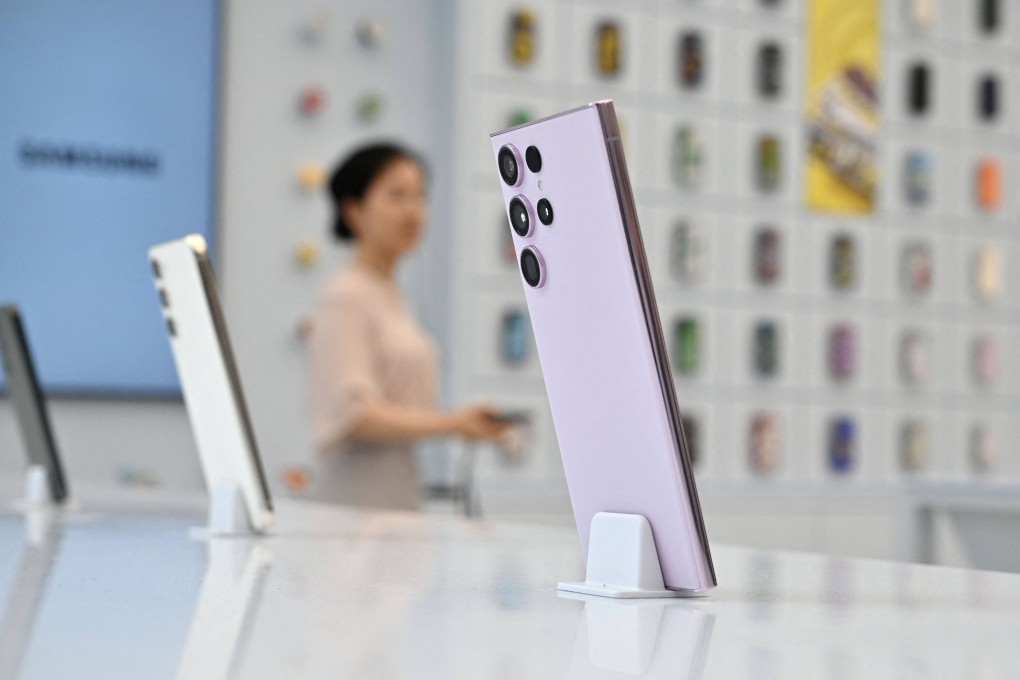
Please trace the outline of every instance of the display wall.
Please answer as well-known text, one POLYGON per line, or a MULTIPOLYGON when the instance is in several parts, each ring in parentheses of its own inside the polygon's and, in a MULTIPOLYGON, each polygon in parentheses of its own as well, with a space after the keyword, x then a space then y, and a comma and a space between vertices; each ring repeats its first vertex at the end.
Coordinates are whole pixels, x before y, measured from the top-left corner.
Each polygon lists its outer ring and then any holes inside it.
POLYGON ((0 302, 20 305, 43 385, 51 393, 140 395, 145 394, 176 395, 178 386, 145 255, 151 244, 192 232, 214 235, 219 27, 219 3, 213 0, 192 0, 169 4, 111 1, 79 5, 47 0, 0 4, 0 162, 0 302))
POLYGON ((231 7, 224 159, 225 298, 260 435, 276 469, 315 465, 307 429, 304 347, 297 330, 326 279, 347 261, 348 252, 330 243, 321 183, 332 162, 362 140, 393 136, 421 149, 430 165, 432 213, 426 244, 402 276, 413 308, 443 346, 445 404, 484 400, 532 413, 532 444, 523 459, 482 450, 479 472, 493 496, 509 488, 564 495, 560 462, 515 264, 506 257, 509 234, 487 141, 490 131, 608 96, 617 104, 681 404, 686 409, 701 483, 722 493, 749 488, 824 496, 834 490, 893 498, 898 480, 918 478, 1007 478, 1019 469, 1007 446, 1016 433, 1009 413, 1020 404, 1012 346, 1018 305, 1013 236, 1019 205, 1007 189, 1020 149, 1012 109, 1019 16, 1004 4, 992 31, 982 29, 978 3, 935 2, 931 25, 912 15, 910 2, 850 3, 873 11, 841 27, 850 37, 843 53, 872 52, 872 190, 864 206, 813 206, 809 185, 811 111, 810 80, 840 76, 839 53, 820 76, 807 71, 812 51, 827 46, 825 31, 811 35, 811 3, 788 0, 696 0, 618 4, 579 0, 571 3, 453 2, 411 9, 401 3, 322 3, 283 8, 231 7), (999 164, 1001 199, 987 210, 976 194, 978 164, 987 157, 999 164), (909 73, 915 61, 930 62, 927 111, 911 112, 909 73), (996 112, 987 121, 979 115, 976 88, 987 72, 998 78, 996 112), (599 50, 616 43, 617 75, 599 73, 599 50))
POLYGON ((524 308, 516 264, 505 256, 506 222, 489 147, 478 142, 486 133, 600 98, 614 98, 621 121, 631 175, 682 410, 686 411, 699 478, 709 490, 894 491, 903 479, 1007 479, 1020 473, 1012 443, 1020 434, 1012 417, 1020 405, 1016 344, 1020 306, 1016 235, 1020 206, 1010 187, 1017 169, 1020 134, 1013 111, 1020 57, 1017 8, 1001 2, 992 16, 982 2, 690 1, 686 2, 532 4, 492 2, 465 8, 459 78, 465 181, 459 216, 458 329, 485 334, 471 349, 471 364, 453 368, 464 392, 540 404, 543 388, 536 354, 507 340, 507 317, 524 308))
MULTIPOLYGON (((243 381, 271 482, 277 492, 301 494, 288 472, 316 469, 307 414, 305 348, 300 330, 327 278, 347 263, 350 251, 331 243, 323 181, 329 166, 366 139, 395 138, 421 150, 429 165, 431 216, 422 249, 400 274, 413 310, 442 347, 445 405, 484 400, 532 414, 531 445, 517 459, 485 446, 477 452, 484 512, 519 515, 544 511, 570 520, 562 471, 516 265, 505 256, 509 233, 487 135, 514 123, 610 96, 616 101, 681 404, 697 454, 696 468, 711 533, 725 540, 890 556, 896 541, 889 514, 906 481, 936 479, 973 482, 1017 480, 1020 463, 1010 448, 1019 433, 1012 415, 1018 404, 1016 230, 1020 204, 1010 188, 1020 155, 1020 123, 1013 114, 1020 57, 1020 12, 1004 1, 990 31, 976 1, 876 3, 871 28, 845 31, 874 45, 874 111, 864 117, 875 159, 871 198, 847 202, 809 190, 811 147, 814 84, 836 79, 857 97, 864 81, 840 79, 840 56, 816 77, 807 69, 825 34, 812 36, 812 6, 805 0, 650 0, 622 5, 609 1, 336 2, 228 3, 225 9, 218 276, 243 381), (934 7, 931 23, 910 13, 934 7)), ((183 411, 133 405, 98 409, 108 423, 123 411, 124 435, 112 448, 99 434, 72 437, 68 448, 88 443, 84 455, 159 483, 198 482, 183 411), (153 424, 173 431, 147 447, 145 430, 153 424)), ((94 415, 77 404, 58 404, 58 439, 65 419, 85 433, 94 415)), ((451 474, 444 442, 423 469, 427 480, 451 474)), ((145 298, 152 286, 139 271, 145 298)))

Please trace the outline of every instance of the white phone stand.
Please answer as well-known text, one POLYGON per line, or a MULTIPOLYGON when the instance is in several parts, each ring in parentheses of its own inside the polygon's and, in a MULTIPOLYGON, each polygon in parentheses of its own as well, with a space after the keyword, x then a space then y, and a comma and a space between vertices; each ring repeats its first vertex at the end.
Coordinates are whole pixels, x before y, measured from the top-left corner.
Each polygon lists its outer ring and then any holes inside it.
POLYGON ((43 465, 31 465, 26 472, 25 483, 25 494, 23 502, 26 508, 41 508, 55 505, 50 492, 49 483, 49 473, 43 465))
POLYGON ((642 515, 599 512, 592 519, 587 562, 586 580, 582 583, 559 583, 557 590, 613 598, 661 598, 684 597, 685 593, 665 589, 657 552, 648 520, 642 515))
POLYGON ((256 536, 260 534, 254 530, 240 487, 236 483, 228 482, 219 482, 210 489, 209 496, 209 504, 208 523, 206 527, 197 527, 192 530, 192 535, 197 538, 205 538, 239 536, 256 536))

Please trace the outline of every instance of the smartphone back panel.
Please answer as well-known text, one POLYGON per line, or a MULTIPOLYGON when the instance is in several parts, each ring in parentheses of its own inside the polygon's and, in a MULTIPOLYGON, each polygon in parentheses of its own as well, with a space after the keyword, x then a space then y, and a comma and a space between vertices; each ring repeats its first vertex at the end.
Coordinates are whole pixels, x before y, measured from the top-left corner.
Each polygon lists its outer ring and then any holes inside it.
POLYGON ((162 304, 171 346, 207 486, 211 492, 219 483, 234 483, 240 487, 254 530, 265 530, 272 525, 272 504, 248 414, 203 238, 193 235, 151 248, 149 253, 158 294, 162 304))
POLYGON ((500 178, 506 204, 521 195, 534 207, 543 198, 551 203, 553 219, 548 225, 531 214, 532 233, 526 237, 512 229, 519 263, 525 247, 539 252, 543 283, 538 288, 523 282, 575 517, 586 556, 592 515, 601 511, 643 514, 650 522, 667 588, 696 591, 714 587, 715 578, 646 263, 612 102, 601 102, 492 135, 493 150, 500 164, 499 150, 509 144, 518 150, 521 180, 515 188, 500 178), (539 171, 530 170, 531 151, 534 146, 542 157, 539 171))
POLYGON ((8 385, 8 389, 30 464, 41 466, 47 470, 50 496, 54 502, 64 502, 68 493, 67 485, 48 415, 18 308, 13 304, 0 307, 0 352, 8 385))

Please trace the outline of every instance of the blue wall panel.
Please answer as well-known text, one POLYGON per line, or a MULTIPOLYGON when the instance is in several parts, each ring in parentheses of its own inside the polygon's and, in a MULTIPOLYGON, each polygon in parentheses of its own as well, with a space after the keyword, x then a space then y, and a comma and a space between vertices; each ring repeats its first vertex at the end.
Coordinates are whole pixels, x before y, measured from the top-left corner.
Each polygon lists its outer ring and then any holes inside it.
POLYGON ((214 216, 218 3, 214 0, 96 0, 88 3, 57 0, 0 0, 0 301, 19 303, 44 387, 61 392, 151 394, 177 392, 178 385, 148 269, 146 251, 151 244, 191 232, 212 236, 214 216))

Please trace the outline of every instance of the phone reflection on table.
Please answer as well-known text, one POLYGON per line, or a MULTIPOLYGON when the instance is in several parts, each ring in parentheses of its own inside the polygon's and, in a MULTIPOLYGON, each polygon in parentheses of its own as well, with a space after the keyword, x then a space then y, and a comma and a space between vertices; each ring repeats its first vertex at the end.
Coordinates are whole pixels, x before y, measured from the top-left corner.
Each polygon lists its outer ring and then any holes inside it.
POLYGON ((178 680, 190 678, 218 678, 239 677, 245 649, 263 597, 273 562, 273 552, 258 540, 250 539, 211 539, 208 543, 208 561, 199 597, 177 673, 178 680))
POLYGON ((60 545, 64 529, 51 509, 29 509, 25 515, 25 545, 20 561, 13 577, 7 600, 0 618, 0 678, 11 678, 20 677, 22 663, 32 637, 40 607, 60 545))
POLYGON ((609 673, 620 673, 639 678, 669 678, 673 680, 700 680, 703 675, 714 624, 715 616, 682 601, 649 599, 622 600, 559 592, 559 597, 579 600, 585 603, 580 621, 568 678, 573 679, 600 677, 609 673))

